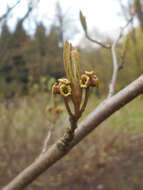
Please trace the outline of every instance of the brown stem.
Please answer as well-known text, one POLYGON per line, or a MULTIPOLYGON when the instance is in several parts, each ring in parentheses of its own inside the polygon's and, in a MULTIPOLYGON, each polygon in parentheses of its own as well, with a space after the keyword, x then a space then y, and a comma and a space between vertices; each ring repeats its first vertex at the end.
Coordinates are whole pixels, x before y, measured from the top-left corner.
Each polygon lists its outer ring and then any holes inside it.
POLYGON ((73 117, 73 114, 68 103, 67 97, 66 99, 64 96, 64 101, 66 109, 70 117, 73 117))
POLYGON ((64 97, 64 101, 66 109, 69 115, 70 127, 67 128, 65 133, 62 138, 58 141, 57 146, 61 151, 66 151, 66 150, 70 143, 73 139, 74 135, 74 132, 77 127, 77 122, 81 114, 80 113, 76 114, 77 113, 73 114, 72 112, 69 105, 67 98, 64 97))
POLYGON ((87 39, 92 42, 97 44, 104 48, 109 49, 111 49, 111 46, 110 45, 106 45, 98 41, 91 38, 88 34, 89 33, 85 33, 87 39))
POLYGON ((85 92, 85 96, 83 104, 80 111, 80 117, 83 112, 84 112, 87 105, 89 93, 89 88, 87 88, 85 92))
POLYGON ((72 140, 73 140, 74 136, 75 129, 77 128, 77 123, 78 119, 82 116, 81 115, 84 111, 86 107, 88 100, 88 96, 89 88, 87 88, 85 92, 85 96, 83 104, 81 108, 81 109, 78 114, 76 112, 75 115, 73 115, 69 106, 68 102, 66 98, 64 98, 64 101, 65 105, 70 117, 69 118, 70 123, 70 127, 67 128, 65 133, 63 137, 61 138, 57 144, 58 148, 63 151, 66 151, 66 149, 69 145, 72 140))
POLYGON ((66 151, 68 147, 72 141, 74 137, 74 133, 76 128, 77 128, 77 122, 78 118, 74 116, 71 116, 69 119, 70 123, 70 127, 67 128, 65 133, 62 138, 61 138, 57 144, 57 147, 62 151, 66 151))

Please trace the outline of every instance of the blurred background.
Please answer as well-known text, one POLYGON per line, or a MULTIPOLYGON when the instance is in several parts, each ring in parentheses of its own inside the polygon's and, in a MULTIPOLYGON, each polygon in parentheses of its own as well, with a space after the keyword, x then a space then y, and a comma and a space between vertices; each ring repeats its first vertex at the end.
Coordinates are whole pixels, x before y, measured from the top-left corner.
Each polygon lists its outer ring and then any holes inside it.
MULTIPOLYGON (((123 36, 118 43, 116 49, 119 65, 124 60, 124 67, 120 70, 116 86, 116 92, 123 88, 143 73, 143 0, 90 0, 86 1, 78 0, 24 0, 6 0, 0 3, 0 125, 0 188, 6 184, 23 169, 35 159, 41 151, 44 141, 51 125, 53 126, 51 140, 50 138, 49 147, 58 137, 62 136, 68 121, 68 117, 61 99, 57 99, 58 103, 61 109, 54 115, 50 112, 45 112, 45 108, 51 105, 51 85, 59 78, 65 76, 63 64, 63 47, 65 40, 69 40, 80 51, 80 61, 84 69, 89 70, 94 70, 100 81, 100 87, 98 91, 92 90, 87 108, 83 116, 83 118, 90 112, 107 96, 108 88, 112 74, 112 56, 110 51, 86 39, 85 34, 80 21, 79 15, 80 9, 86 18, 88 29, 88 33, 91 38, 99 41, 104 44, 113 42, 120 33, 121 27, 125 26, 133 16, 133 19, 125 30, 123 36)), ((142 148, 143 126, 143 97, 139 97, 105 122, 79 145, 67 156, 39 178, 26 189, 32 190, 47 189, 53 190, 60 189, 66 190, 75 189, 79 190, 84 189, 93 190, 97 189, 114 190, 129 190, 142 189, 143 166, 142 162, 143 158, 142 148)))

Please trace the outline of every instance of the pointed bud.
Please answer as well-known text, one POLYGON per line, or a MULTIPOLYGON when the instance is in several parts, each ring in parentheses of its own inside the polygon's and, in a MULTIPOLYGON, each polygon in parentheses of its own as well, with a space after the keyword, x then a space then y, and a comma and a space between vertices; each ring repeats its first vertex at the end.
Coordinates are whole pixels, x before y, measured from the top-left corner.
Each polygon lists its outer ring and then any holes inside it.
POLYGON ((80 21, 84 31, 85 31, 86 34, 87 32, 87 25, 85 15, 84 17, 81 11, 80 12, 80 21))

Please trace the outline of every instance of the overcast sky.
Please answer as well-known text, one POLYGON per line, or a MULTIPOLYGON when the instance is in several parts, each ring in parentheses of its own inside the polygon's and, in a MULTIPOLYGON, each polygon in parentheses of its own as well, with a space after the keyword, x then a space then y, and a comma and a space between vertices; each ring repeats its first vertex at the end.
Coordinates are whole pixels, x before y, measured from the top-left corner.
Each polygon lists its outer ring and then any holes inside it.
MULTIPOLYGON (((81 37, 83 33, 82 29, 79 22, 79 10, 83 10, 82 11, 86 17, 88 23, 88 27, 89 31, 93 31, 96 28, 101 33, 105 35, 110 37, 115 36, 118 32, 121 25, 122 27, 125 23, 124 19, 120 16, 119 17, 119 13, 121 13, 120 6, 118 2, 118 0, 59 0, 64 13, 66 13, 73 21, 74 25, 77 25, 78 31, 78 33, 74 36, 73 40, 75 43, 78 42, 81 37)), ((35 22, 42 21, 47 28, 50 26, 53 20, 56 13, 55 12, 55 4, 56 0, 41 0, 38 6, 33 12, 29 19, 28 18, 24 25, 26 29, 27 29, 29 33, 33 33, 34 31, 35 26, 35 22)), ((18 18, 22 17, 25 13, 27 9, 27 1, 29 0, 21 0, 21 2, 13 11, 10 16, 9 20, 9 24, 12 30, 14 28, 17 18, 18 18)), ((11 5, 15 4, 16 0, 1 0, 0 8, 0 12, 1 14, 5 12, 7 5, 11 6, 11 5)), ((128 0, 123 0, 125 4, 128 0)))

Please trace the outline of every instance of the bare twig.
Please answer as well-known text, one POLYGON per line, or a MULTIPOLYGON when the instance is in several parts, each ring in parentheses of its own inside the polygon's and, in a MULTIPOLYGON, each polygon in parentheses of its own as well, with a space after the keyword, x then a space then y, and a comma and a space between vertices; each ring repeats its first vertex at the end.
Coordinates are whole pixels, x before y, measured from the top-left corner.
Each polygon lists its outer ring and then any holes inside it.
POLYGON ((58 113, 53 113, 51 121, 48 122, 48 133, 44 141, 44 142, 40 156, 41 156, 48 150, 49 146, 49 142, 50 142, 54 127, 56 123, 58 117, 58 113))
POLYGON ((108 98, 112 96, 114 94, 115 86, 118 74, 118 63, 115 49, 116 47, 116 45, 120 37, 120 36, 117 38, 118 39, 113 42, 111 50, 112 54, 113 69, 112 77, 111 82, 109 85, 109 89, 108 98))
POLYGON ((13 7, 8 7, 7 11, 5 11, 7 12, 3 14, 0 18, 0 22, 1 22, 8 17, 9 13, 19 4, 21 0, 20 0, 16 2, 17 3, 12 6, 13 7))
POLYGON ((63 100, 64 98, 64 104, 65 102, 66 109, 69 115, 69 116, 73 117, 73 114, 70 108, 67 98, 64 97, 63 100))
POLYGON ((106 45, 96 40, 91 38, 88 34, 89 33, 85 33, 87 39, 92 42, 97 44, 104 48, 109 49, 111 49, 111 45, 106 45))
POLYGON ((121 28, 119 35, 115 40, 112 45, 111 51, 112 55, 113 69, 111 83, 110 81, 109 87, 108 98, 109 98, 114 94, 116 82, 117 81, 118 73, 122 66, 123 69, 123 63, 122 65, 120 64, 119 66, 117 57, 116 52, 116 47, 121 38, 122 38, 124 31, 133 20, 133 17, 131 17, 125 25, 125 26, 121 28))
POLYGON ((99 45, 104 48, 110 49, 112 47, 110 45, 106 45, 102 43, 97 40, 93 39, 88 35, 88 31, 86 19, 81 10, 79 15, 80 17, 80 21, 85 34, 86 38, 90 41, 99 45))
POLYGON ((33 9, 32 3, 30 3, 28 7, 27 11, 24 16, 20 19, 20 23, 22 24, 28 17, 32 11, 33 9))
POLYGON ((141 75, 141 76, 125 88, 109 99, 107 99, 98 106, 96 110, 95 110, 87 116, 77 129, 75 133, 73 141, 70 144, 65 152, 64 151, 60 151, 57 147, 57 142, 48 149, 48 151, 36 160, 7 185, 1 190, 21 190, 25 188, 26 187, 40 175, 65 155, 77 144, 94 129, 98 126, 115 112, 124 106, 135 98, 143 93, 143 75, 141 75))
POLYGON ((85 96, 83 104, 80 111, 80 114, 82 114, 85 110, 88 100, 89 92, 89 88, 85 89, 86 91, 85 92, 85 96))
POLYGON ((52 124, 49 124, 49 128, 48 133, 44 141, 43 147, 40 155, 41 156, 47 151, 50 139, 51 139, 53 126, 52 124))
MULTIPOLYGON (((22 24, 29 16, 30 14, 33 10, 35 8, 33 3, 31 2, 33 1, 31 1, 28 6, 28 8, 24 16, 20 19, 20 23, 22 24)), ((37 5, 40 1, 41 0, 37 0, 37 5)))
MULTIPOLYGON (((124 61, 123 59, 122 62, 119 66, 118 63, 116 52, 116 46, 123 35, 123 33, 124 31, 133 20, 134 16, 134 13, 131 17, 127 22, 124 27, 121 28, 119 35, 114 41, 112 44, 113 45, 105 45, 102 43, 98 41, 91 38, 88 34, 86 20, 81 11, 80 12, 80 18, 83 29, 85 33, 86 38, 90 41, 99 45, 104 48, 109 49, 110 49, 112 54, 113 70, 111 82, 110 81, 109 88, 108 97, 110 97, 114 94, 116 81, 117 81, 118 72, 122 67, 123 69, 124 61)), ((121 4, 121 1, 120 2, 121 4)), ((124 57, 123 58, 124 60, 124 57)))
POLYGON ((132 17, 126 22, 128 23, 124 24, 126 25, 121 28, 122 31, 121 32, 123 33, 125 29, 129 26, 130 22, 131 24, 134 18, 134 15, 132 15, 132 17))

